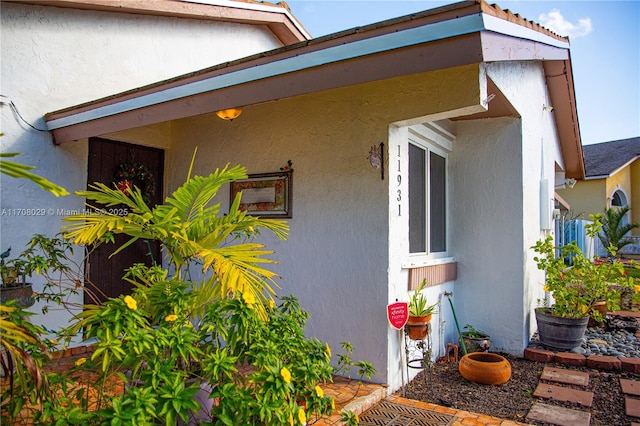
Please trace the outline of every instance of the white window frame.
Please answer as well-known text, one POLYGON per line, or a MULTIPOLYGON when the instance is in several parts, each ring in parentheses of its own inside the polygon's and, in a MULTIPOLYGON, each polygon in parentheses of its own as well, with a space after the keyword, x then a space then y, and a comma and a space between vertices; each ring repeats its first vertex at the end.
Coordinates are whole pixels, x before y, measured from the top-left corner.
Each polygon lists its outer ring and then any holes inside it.
POLYGON ((413 265, 427 265, 435 262, 439 263, 443 261, 453 260, 450 254, 451 249, 450 242, 450 186, 449 155, 452 149, 452 141, 427 125, 413 126, 409 129, 409 134, 408 143, 425 150, 426 155, 425 174, 427 181, 425 198, 427 215, 425 227, 427 234, 425 235, 427 248, 427 252, 413 253, 409 253, 409 263, 413 265), (446 225, 445 234, 445 242, 446 250, 442 252, 431 252, 430 247, 430 215, 430 186, 431 182, 428 178, 429 174, 429 152, 433 152, 445 159, 445 221, 446 225))

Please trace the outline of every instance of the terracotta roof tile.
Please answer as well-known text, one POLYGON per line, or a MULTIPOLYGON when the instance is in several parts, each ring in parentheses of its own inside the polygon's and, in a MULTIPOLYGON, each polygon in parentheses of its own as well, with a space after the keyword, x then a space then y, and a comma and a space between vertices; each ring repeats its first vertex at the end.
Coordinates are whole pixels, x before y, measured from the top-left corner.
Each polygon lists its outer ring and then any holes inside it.
POLYGON ((562 41, 568 42, 570 38, 561 36, 555 33, 535 22, 527 19, 518 14, 515 14, 508 9, 501 9, 499 5, 495 4, 488 4, 483 0, 479 0, 482 5, 482 11, 486 13, 519 25, 520 25, 562 41))

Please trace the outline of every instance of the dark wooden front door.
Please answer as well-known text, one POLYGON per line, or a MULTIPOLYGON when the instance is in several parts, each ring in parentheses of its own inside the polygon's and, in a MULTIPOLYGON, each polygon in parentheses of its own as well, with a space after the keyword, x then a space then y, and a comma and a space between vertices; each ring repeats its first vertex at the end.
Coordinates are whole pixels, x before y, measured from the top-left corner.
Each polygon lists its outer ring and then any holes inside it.
MULTIPOLYGON (((161 257, 160 245, 154 241, 138 241, 113 257, 109 257, 116 249, 129 240, 129 236, 115 235, 115 243, 106 243, 100 245, 90 252, 86 262, 87 281, 85 285, 85 303, 92 304, 103 301, 108 297, 116 297, 122 294, 130 294, 132 289, 130 284, 122 279, 125 270, 136 263, 144 263, 150 266, 154 262, 161 264, 161 257)), ((112 186, 119 181, 118 172, 123 164, 137 167, 151 174, 154 188, 146 191, 151 206, 161 203, 163 190, 162 184, 164 157, 164 151, 159 149, 135 145, 98 138, 89 138, 88 183, 100 182, 112 186)), ((130 180, 140 186, 139 180, 135 178, 130 180)), ((137 177, 140 173, 135 173, 131 176, 137 177)), ((112 210, 117 213, 117 208, 112 210)))

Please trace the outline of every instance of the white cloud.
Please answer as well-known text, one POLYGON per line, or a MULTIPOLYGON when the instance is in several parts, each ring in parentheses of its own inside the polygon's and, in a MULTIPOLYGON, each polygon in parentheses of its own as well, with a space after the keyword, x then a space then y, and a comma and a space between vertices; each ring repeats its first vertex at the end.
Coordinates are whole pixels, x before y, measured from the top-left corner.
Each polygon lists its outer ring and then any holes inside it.
POLYGON ((577 24, 573 23, 565 19, 558 9, 552 9, 549 13, 541 14, 538 19, 540 24, 546 28, 562 36, 568 36, 571 38, 577 38, 587 36, 592 30, 591 17, 579 18, 577 24))

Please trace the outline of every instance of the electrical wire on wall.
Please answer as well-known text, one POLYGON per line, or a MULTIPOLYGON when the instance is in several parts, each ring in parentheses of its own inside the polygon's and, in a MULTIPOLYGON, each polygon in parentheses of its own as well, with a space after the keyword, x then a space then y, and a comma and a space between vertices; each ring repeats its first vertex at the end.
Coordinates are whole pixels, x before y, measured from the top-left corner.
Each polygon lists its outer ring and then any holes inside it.
POLYGON ((30 128, 35 131, 49 133, 49 129, 41 129, 33 125, 26 120, 20 113, 17 107, 10 97, 0 94, 0 104, 8 105, 11 109, 17 122, 26 124, 30 128))

